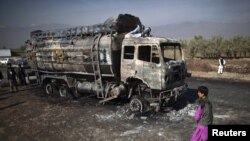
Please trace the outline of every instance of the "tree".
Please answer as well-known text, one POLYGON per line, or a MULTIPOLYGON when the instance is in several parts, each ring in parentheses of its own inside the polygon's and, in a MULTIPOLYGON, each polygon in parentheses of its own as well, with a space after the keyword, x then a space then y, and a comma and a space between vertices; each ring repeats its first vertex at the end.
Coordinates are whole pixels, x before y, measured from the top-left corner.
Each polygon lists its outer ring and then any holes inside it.
POLYGON ((235 36, 229 39, 224 39, 223 37, 219 36, 215 36, 209 39, 206 39, 204 38, 200 35, 196 36, 194 36, 194 38, 188 41, 181 41, 187 51, 188 54, 192 57, 206 57, 210 58, 219 57, 220 55, 224 55, 227 57, 235 57, 233 58, 240 57, 249 57, 250 55, 250 36, 245 37, 241 36, 235 36))
POLYGON ((222 54, 222 50, 223 38, 220 36, 216 36, 212 37, 209 41, 210 48, 209 46, 210 50, 211 48, 211 52, 213 55, 213 57, 218 57, 222 54))
POLYGON ((232 43, 228 40, 226 40, 224 41, 222 46, 223 46, 221 51, 227 56, 225 57, 232 57, 232 50, 231 52, 232 48, 232 43))
POLYGON ((240 36, 236 36, 231 39, 232 45, 232 51, 231 49, 234 58, 237 58, 238 51, 239 53, 241 49, 240 50, 241 42, 241 37, 240 36))
POLYGON ((194 36, 194 38, 189 41, 188 45, 189 47, 188 46, 189 50, 189 53, 191 57, 196 57, 197 55, 197 53, 201 53, 202 56, 204 53, 204 51, 203 51, 206 46, 204 44, 204 40, 202 36, 200 35, 196 36, 198 35, 194 36))

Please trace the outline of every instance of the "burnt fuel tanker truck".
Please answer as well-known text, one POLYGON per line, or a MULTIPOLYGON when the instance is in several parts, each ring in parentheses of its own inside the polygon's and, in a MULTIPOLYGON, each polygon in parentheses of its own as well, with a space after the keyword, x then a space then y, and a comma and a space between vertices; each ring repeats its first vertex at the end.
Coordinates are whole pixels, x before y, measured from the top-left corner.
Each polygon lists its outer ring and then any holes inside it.
POLYGON ((142 112, 152 108, 158 111, 160 107, 166 103, 172 98, 177 98, 181 93, 185 91, 186 87, 185 79, 187 70, 181 48, 180 43, 175 40, 165 38, 155 37, 150 34, 150 28, 145 28, 138 17, 127 14, 121 14, 116 17, 109 18, 103 23, 90 26, 83 26, 58 30, 49 30, 47 31, 37 30, 30 33, 30 40, 26 40, 26 56, 30 66, 36 73, 38 83, 43 87, 46 95, 52 95, 56 92, 62 97, 66 97, 71 96, 78 97, 84 94, 89 93, 95 94, 100 101, 98 103, 104 103, 119 98, 124 98, 130 101, 129 105, 131 112, 142 112))

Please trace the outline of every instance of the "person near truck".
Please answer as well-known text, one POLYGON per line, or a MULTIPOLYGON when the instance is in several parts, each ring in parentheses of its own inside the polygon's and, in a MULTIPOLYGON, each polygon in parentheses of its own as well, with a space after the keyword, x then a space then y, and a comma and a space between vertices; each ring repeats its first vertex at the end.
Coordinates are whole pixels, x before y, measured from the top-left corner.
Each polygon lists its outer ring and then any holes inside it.
POLYGON ((19 64, 18 72, 18 76, 20 83, 22 86, 26 86, 27 85, 25 77, 26 77, 25 71, 21 64, 19 64))
POLYGON ((3 76, 2 71, 0 69, 0 86, 3 78, 3 76))
POLYGON ((208 139, 208 125, 211 125, 213 121, 213 115, 212 104, 208 98, 208 88, 205 86, 200 86, 199 85, 197 94, 199 99, 198 100, 198 107, 196 111, 194 117, 195 122, 196 120, 197 125, 195 130, 192 136, 191 141, 207 141, 208 139))
POLYGON ((224 69, 224 64, 225 66, 226 62, 221 56, 219 59, 218 73, 218 74, 222 74, 224 69))
POLYGON ((16 93, 18 90, 17 82, 16 77, 16 73, 14 69, 11 64, 12 63, 8 63, 7 66, 8 66, 7 71, 7 77, 9 82, 10 88, 10 92, 15 92, 13 91, 14 89, 15 88, 16 93))

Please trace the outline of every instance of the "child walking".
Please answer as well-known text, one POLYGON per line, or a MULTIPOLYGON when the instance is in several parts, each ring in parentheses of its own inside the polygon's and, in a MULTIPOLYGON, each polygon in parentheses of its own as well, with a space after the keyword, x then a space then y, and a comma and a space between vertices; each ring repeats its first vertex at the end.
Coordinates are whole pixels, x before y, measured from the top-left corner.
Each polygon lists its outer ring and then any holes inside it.
POLYGON ((199 86, 198 88, 198 92, 197 94, 199 98, 199 104, 196 112, 194 116, 194 118, 197 123, 196 129, 195 130, 192 136, 191 141, 207 141, 208 139, 208 125, 211 125, 213 121, 213 117, 212 104, 209 100, 208 97, 208 88, 204 86, 199 86))

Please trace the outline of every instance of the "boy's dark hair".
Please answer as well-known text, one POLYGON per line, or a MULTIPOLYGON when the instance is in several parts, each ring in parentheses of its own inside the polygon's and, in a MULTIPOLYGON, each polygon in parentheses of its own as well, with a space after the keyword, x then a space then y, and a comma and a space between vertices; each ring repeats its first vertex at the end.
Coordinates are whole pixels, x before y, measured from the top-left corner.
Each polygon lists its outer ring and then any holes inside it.
POLYGON ((205 86, 199 86, 198 89, 198 91, 202 93, 206 96, 208 95, 208 88, 205 86))

